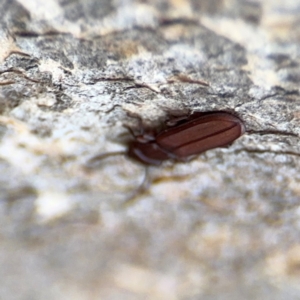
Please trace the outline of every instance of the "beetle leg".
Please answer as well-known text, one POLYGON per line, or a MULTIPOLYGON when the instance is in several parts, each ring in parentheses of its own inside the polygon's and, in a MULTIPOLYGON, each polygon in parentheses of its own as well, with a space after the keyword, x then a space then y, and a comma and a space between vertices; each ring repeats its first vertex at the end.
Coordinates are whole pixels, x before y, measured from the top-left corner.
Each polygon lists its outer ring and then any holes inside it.
POLYGON ((159 165, 165 160, 169 158, 170 158, 169 154, 163 149, 158 146, 155 142, 151 143, 152 142, 146 143, 140 143, 137 141, 133 141, 129 146, 128 153, 129 157, 131 157, 145 164, 152 165, 159 165))
POLYGON ((177 125, 182 122, 184 121, 188 121, 188 120, 197 118, 202 116, 207 113, 201 112, 188 112, 190 113, 180 116, 172 116, 166 123, 166 125, 171 127, 177 125))
POLYGON ((200 155, 189 155, 191 156, 183 157, 179 157, 177 156, 171 157, 175 160, 181 162, 189 162, 193 160, 199 156, 200 155))
POLYGON ((256 130, 247 130, 247 134, 251 134, 264 135, 272 135, 270 134, 286 136, 299 137, 299 135, 295 133, 291 132, 272 130, 254 131, 256 130))
POLYGON ((155 140, 155 134, 156 133, 148 131, 150 132, 148 132, 138 136, 135 136, 136 140, 141 143, 147 143, 155 140))
POLYGON ((185 116, 174 117, 167 121, 166 120, 166 125, 172 127, 170 126, 174 126, 176 125, 182 121, 184 121, 188 119, 188 116, 185 115, 185 116))
POLYGON ((125 124, 123 126, 128 129, 132 136, 135 137, 136 140, 141 143, 147 143, 155 140, 155 137, 156 133, 153 129, 149 128, 145 130, 145 126, 144 126, 142 118, 138 115, 131 112, 126 111, 127 115, 134 118, 138 120, 138 123, 139 133, 134 132, 133 128, 125 124))
POLYGON ((139 196, 143 195, 145 193, 149 190, 150 183, 149 176, 149 172, 148 167, 145 167, 145 174, 142 182, 136 190, 123 202, 121 206, 122 208, 126 208, 131 206, 135 204, 137 201, 139 196))
POLYGON ((129 126, 125 124, 122 125, 126 128, 127 128, 130 133, 133 137, 142 135, 143 133, 144 132, 140 132, 139 134, 137 134, 133 131, 132 127, 129 126))
POLYGON ((141 131, 141 133, 137 134, 134 131, 131 127, 127 125, 123 125, 124 127, 128 129, 131 134, 138 142, 143 143, 147 143, 155 140, 155 133, 154 131, 149 129, 147 132, 144 132, 143 127, 140 127, 141 131))
MULTIPOLYGON (((145 167, 145 170, 144 177, 141 184, 139 185, 137 189, 132 192, 131 195, 127 197, 121 205, 122 208, 125 208, 135 204, 138 199, 138 196, 141 195, 146 192, 149 188, 150 184, 148 172, 148 167, 145 167)), ((91 171, 96 169, 100 167, 101 166, 100 162, 104 159, 111 156, 123 155, 127 152, 123 152, 119 151, 121 152, 109 152, 94 156, 94 157, 90 158, 84 166, 86 172, 91 171)))

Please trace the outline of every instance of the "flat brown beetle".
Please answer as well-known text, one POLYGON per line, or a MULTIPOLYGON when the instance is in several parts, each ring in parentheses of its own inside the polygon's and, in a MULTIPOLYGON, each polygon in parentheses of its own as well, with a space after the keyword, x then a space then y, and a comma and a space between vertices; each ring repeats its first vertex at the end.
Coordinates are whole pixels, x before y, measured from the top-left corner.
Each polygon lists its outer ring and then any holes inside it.
POLYGON ((213 112, 209 113, 195 113, 179 123, 159 132, 156 136, 147 139, 143 138, 138 138, 130 144, 129 151, 129 156, 134 158, 146 164, 159 165, 165 160, 169 159, 173 159, 181 161, 185 161, 198 154, 214 148, 228 146, 245 132, 245 128, 243 122, 237 117, 229 113, 223 112, 213 112))

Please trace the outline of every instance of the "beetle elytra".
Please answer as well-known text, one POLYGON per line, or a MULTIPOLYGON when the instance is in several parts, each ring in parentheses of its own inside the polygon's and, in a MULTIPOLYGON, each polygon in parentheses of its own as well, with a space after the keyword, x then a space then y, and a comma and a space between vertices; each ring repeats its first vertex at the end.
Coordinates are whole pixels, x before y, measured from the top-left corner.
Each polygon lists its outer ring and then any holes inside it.
POLYGON ((195 113, 188 117, 183 121, 159 132, 155 136, 150 139, 137 139, 130 144, 129 151, 129 156, 134 158, 146 164, 159 165, 165 160, 169 159, 173 159, 181 161, 185 161, 196 155, 211 149, 228 146, 245 132, 245 127, 242 121, 237 117, 229 113, 223 112, 212 112, 208 113, 195 113))

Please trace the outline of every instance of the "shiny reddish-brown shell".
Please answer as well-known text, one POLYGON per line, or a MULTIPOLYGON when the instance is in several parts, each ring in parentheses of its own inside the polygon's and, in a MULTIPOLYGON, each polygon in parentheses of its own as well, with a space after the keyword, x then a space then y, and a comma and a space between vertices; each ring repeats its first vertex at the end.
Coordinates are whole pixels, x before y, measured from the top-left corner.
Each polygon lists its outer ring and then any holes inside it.
POLYGON ((199 114, 192 115, 182 122, 160 132, 156 135, 155 140, 147 143, 142 143, 135 140, 130 146, 129 155, 144 163, 158 165, 163 161, 170 158, 181 160, 186 160, 190 157, 214 148, 228 146, 245 132, 245 128, 243 122, 237 117, 231 114, 223 112, 213 112, 215 113, 199 114))
POLYGON ((240 119, 228 113, 211 113, 213 114, 204 115, 193 120, 188 121, 180 125, 164 130, 156 136, 156 143, 162 148, 170 152, 178 158, 182 158, 201 153, 207 150, 228 145, 243 134, 245 130, 244 126, 240 119))

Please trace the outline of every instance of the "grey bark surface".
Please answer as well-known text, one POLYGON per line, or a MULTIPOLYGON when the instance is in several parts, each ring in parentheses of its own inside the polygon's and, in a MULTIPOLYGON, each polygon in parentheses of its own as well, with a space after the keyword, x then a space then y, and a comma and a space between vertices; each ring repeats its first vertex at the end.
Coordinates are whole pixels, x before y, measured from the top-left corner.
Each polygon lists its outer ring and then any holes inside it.
POLYGON ((0 0, 0 295, 0 299, 57 299, 300 299, 299 271, 300 257, 300 88, 300 0, 237 1, 206 0, 124 1, 0 0), (146 167, 128 158, 126 152, 129 141, 133 139, 128 126, 136 133, 140 132, 141 119, 145 128, 153 129, 163 124, 171 116, 193 111, 228 111, 240 117, 245 123, 247 133, 227 148, 211 150, 186 163, 167 161, 160 167, 146 167), (104 157, 100 155, 116 152, 120 154, 104 157))

